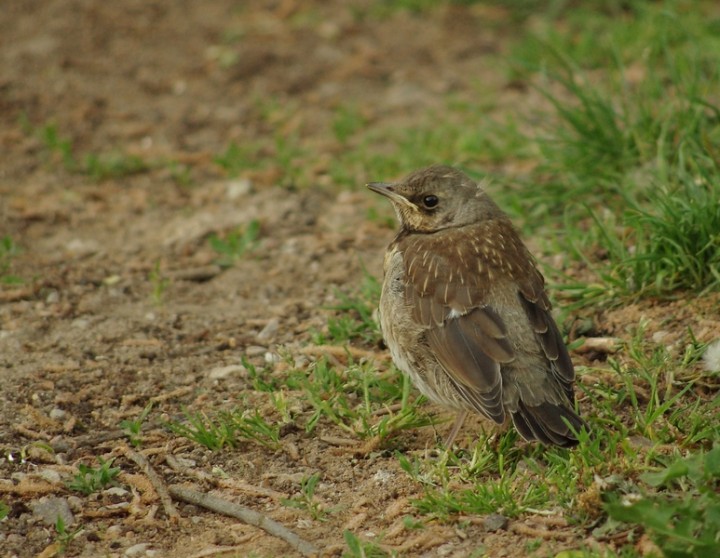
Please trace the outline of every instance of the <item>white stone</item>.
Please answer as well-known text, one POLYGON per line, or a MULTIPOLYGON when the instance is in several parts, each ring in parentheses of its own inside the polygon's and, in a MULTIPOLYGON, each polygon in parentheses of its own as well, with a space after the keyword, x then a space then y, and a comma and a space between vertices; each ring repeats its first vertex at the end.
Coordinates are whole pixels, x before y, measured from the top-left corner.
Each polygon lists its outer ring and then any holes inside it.
POLYGON ((147 552, 149 548, 149 543, 139 543, 130 547, 125 550, 124 555, 130 557, 143 556, 147 556, 147 552))
POLYGON ((217 367, 209 371, 208 376, 211 379, 223 379, 235 374, 239 376, 243 376, 245 374, 246 370, 244 366, 235 364, 237 365, 230 365, 221 367, 217 367))

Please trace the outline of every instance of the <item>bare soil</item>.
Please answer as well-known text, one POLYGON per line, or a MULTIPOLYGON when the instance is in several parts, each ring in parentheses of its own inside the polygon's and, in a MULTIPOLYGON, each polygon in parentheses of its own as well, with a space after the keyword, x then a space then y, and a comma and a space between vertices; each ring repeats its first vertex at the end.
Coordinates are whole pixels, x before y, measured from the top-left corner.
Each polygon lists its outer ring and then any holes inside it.
MULTIPOLYGON (((341 555, 345 528, 366 539, 383 533, 386 547, 412 556, 468 556, 482 545, 490 556, 525 556, 527 540, 541 538, 539 556, 583 543, 588 534, 561 521, 548 527, 547 517, 529 516, 489 533, 480 518, 469 518, 461 531, 455 524, 431 523, 421 531, 405 530, 402 519, 420 488, 401 471, 391 448, 334 445, 321 438, 345 435, 326 423, 312 437, 297 428, 284 432, 279 452, 249 442, 239 448, 212 453, 164 429, 163 420, 181 418, 183 412, 237 407, 250 387, 241 359, 282 372, 287 363, 277 356, 291 354, 300 367, 323 355, 308 348, 312 331, 322 331, 339 292, 357 292, 364 268, 379 278, 383 249, 393 234, 383 220, 366 218, 376 201, 359 186, 374 177, 357 168, 358 189, 336 188, 327 172, 334 155, 345 148, 329 130, 337 107, 354 102, 368 121, 400 126, 438 105, 447 92, 472 101, 479 88, 511 105, 532 94, 514 86, 488 62, 488 54, 502 52, 504 41, 500 28, 512 15, 499 8, 450 7, 422 17, 399 11, 383 18, 363 17, 365 2, 228 1, 197 2, 56 0, 4 3, 0 16, 0 237, 9 236, 21 247, 11 270, 25 282, 0 289, 0 500, 11 507, 9 517, 0 524, 2 556, 57 555, 57 532, 37 512, 36 504, 47 497, 65 498, 74 518, 67 531, 83 530, 65 549, 68 556, 296 556, 298 551, 262 530, 193 505, 176 502, 179 517, 171 518, 119 429, 120 421, 136 419, 149 402, 154 402, 140 448, 165 485, 179 483, 241 503, 285 525, 329 555, 341 555), (97 180, 72 168, 39 132, 50 123, 71 142, 77 161, 89 153, 136 155, 146 161, 165 161, 141 172, 97 180), (97 466, 96 457, 115 457, 126 494, 79 495, 64 487, 80 463, 97 466), (207 243, 210 234, 224 234, 255 219, 261 226, 258 246, 229 269, 212 267, 218 256, 207 243), (230 179, 213 160, 231 143, 261 145, 267 162, 230 179), (316 498, 331 511, 322 522, 280 502, 300 490, 300 478, 315 473, 322 475, 316 498), (295 134, 316 157, 289 162, 314 183, 296 188, 272 137, 295 134), (262 112, 269 101, 297 108, 296 117, 276 122, 262 112), (190 185, 179 179, 169 161, 187 170, 190 185), (200 479, 223 471, 225 485, 200 479), (171 468, 167 455, 178 457, 185 469, 171 468)), ((435 447, 435 431, 422 429, 403 434, 398 446, 412 453, 435 447)), ((648 309, 635 308, 609 319, 606 333, 621 333, 648 309)), ((707 310, 699 336, 706 340, 718 335, 718 321, 707 310)), ((381 347, 356 343, 385 370, 389 358, 381 347)), ((681 337, 683 325, 667 325, 667 335, 681 337)))

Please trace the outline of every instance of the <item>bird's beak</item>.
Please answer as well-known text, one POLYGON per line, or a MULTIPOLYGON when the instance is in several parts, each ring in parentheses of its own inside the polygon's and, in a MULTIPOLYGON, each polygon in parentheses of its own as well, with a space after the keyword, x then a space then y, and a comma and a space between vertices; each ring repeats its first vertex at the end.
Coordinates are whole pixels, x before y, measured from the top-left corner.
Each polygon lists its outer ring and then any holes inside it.
POLYGON ((414 207, 410 201, 402 195, 395 191, 395 185, 391 183, 373 182, 367 184, 367 187, 372 191, 389 198, 393 203, 397 203, 401 206, 410 206, 414 207))

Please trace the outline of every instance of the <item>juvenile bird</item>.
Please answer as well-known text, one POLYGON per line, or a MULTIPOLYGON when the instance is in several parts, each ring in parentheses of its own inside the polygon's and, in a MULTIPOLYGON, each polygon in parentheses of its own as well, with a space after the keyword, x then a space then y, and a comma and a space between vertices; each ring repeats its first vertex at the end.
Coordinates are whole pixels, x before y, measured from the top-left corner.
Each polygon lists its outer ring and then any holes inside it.
POLYGON ((384 279, 380 303, 380 322, 384 338, 395 363, 430 400, 460 412, 446 443, 450 446, 469 411, 477 412, 502 425, 508 415, 523 438, 566 447, 578 444, 574 433, 585 425, 574 409, 574 368, 563 340, 550 312, 552 308, 544 288, 544 279, 506 214, 493 202, 483 188, 461 172, 448 166, 435 165, 412 173, 399 183, 369 183, 368 188, 390 199, 400 222, 400 230, 386 251, 384 262, 384 279))

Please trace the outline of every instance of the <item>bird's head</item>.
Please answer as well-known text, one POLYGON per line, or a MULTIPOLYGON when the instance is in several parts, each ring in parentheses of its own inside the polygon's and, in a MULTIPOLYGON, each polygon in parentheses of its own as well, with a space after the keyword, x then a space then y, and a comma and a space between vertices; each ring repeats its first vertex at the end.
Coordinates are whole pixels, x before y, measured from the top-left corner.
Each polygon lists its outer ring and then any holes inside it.
POLYGON ((369 183, 367 188, 389 198, 393 205, 402 226, 408 230, 427 233, 449 228, 465 226, 502 215, 501 211, 478 184, 463 173, 449 166, 435 165, 414 172, 398 183, 369 183))

